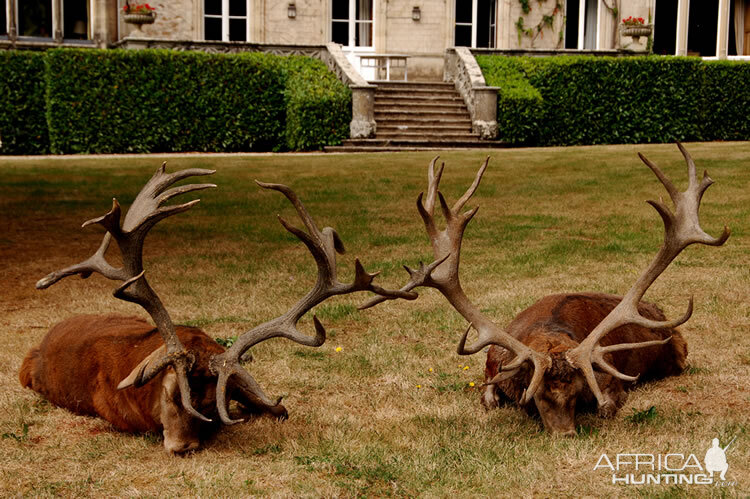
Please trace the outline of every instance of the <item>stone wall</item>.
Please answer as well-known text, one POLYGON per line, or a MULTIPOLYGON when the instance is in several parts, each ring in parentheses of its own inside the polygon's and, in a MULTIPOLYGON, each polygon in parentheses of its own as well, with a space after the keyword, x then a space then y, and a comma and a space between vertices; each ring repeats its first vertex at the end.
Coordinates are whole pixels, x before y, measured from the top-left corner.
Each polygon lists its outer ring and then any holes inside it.
POLYGON ((260 7, 256 7, 252 14, 257 13, 257 17, 264 20, 260 29, 263 39, 257 41, 264 43, 300 45, 298 44, 326 44, 327 38, 328 0, 298 0, 295 2, 296 8, 296 16, 293 20, 288 17, 288 2, 265 2, 265 11, 260 7))
MULTIPOLYGON (((202 39, 199 33, 200 20, 197 16, 196 2, 192 0, 149 0, 149 5, 156 9, 157 15, 155 22, 150 25, 143 25, 141 29, 145 36, 151 38, 158 38, 170 40, 183 40, 202 39)), ((128 36, 135 28, 131 25, 123 22, 120 14, 119 19, 119 25, 120 39, 128 36)), ((124 0, 118 2, 121 11, 124 0)))

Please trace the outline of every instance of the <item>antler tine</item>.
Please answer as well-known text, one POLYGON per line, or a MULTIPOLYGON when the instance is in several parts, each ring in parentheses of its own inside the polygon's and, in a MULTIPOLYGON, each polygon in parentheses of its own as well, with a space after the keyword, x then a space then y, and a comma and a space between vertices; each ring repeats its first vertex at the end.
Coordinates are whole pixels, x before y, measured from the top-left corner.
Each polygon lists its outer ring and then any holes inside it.
POLYGON ((464 194, 454 205, 452 209, 453 213, 458 213, 462 209, 465 204, 473 195, 477 189, 485 172, 487 168, 489 163, 490 157, 488 156, 483 164, 478 171, 473 182, 464 194))
POLYGON ((121 224, 121 209, 115 198, 111 210, 106 215, 84 222, 83 227, 94 224, 102 225, 108 231, 96 253, 84 262, 50 274, 37 283, 38 289, 43 289, 70 275, 79 274, 85 278, 95 271, 110 279, 125 282, 113 292, 115 297, 141 305, 151 315, 166 346, 166 351, 158 350, 138 366, 135 371, 118 385, 119 389, 143 385, 168 365, 173 366, 177 375, 184 409, 196 417, 210 421, 192 407, 187 376, 194 362, 194 355, 184 349, 176 334, 171 318, 157 295, 147 282, 142 264, 143 244, 148 231, 159 221, 171 215, 185 211, 195 205, 199 199, 179 205, 160 208, 161 204, 173 197, 184 193, 217 186, 213 184, 197 184, 178 187, 167 191, 168 187, 179 180, 195 175, 210 175, 214 170, 190 169, 167 174, 165 161, 139 192, 121 224), (115 268, 106 261, 105 254, 113 237, 119 246, 123 262, 123 268, 115 268))
POLYGON ((685 158, 688 168, 689 185, 685 192, 679 192, 658 167, 639 153, 639 157, 654 172, 670 195, 675 207, 674 213, 660 201, 649 201, 662 218, 665 228, 664 242, 653 261, 641 274, 622 300, 601 322, 578 347, 567 352, 566 357, 573 366, 581 369, 600 406, 604 406, 609 403, 603 396, 594 376, 593 368, 594 364, 617 378, 628 381, 634 381, 637 377, 629 376, 619 372, 604 359, 604 354, 614 351, 635 348, 642 348, 666 342, 670 339, 655 342, 631 343, 605 347, 598 345, 602 338, 615 329, 623 325, 633 323, 649 328, 674 328, 687 321, 692 314, 693 300, 691 296, 685 315, 675 320, 657 321, 646 319, 639 313, 638 306, 646 291, 683 249, 692 244, 697 243, 715 246, 721 245, 728 239, 730 232, 726 225, 721 236, 715 238, 704 232, 699 223, 699 213, 700 203, 704 192, 713 182, 706 173, 701 183, 697 181, 695 164, 683 146, 678 143, 678 147, 685 158))
POLYGON ((112 280, 124 280, 125 277, 121 269, 117 269, 109 264, 106 260, 104 256, 110 244, 112 237, 110 233, 106 233, 99 248, 90 258, 82 262, 51 273, 39 280, 36 284, 36 288, 41 290, 47 288, 62 279, 71 275, 80 274, 82 279, 88 278, 93 272, 97 272, 112 280))
POLYGON ((445 166, 444 161, 440 166, 436 175, 434 169, 435 164, 439 158, 439 156, 435 156, 431 161, 428 168, 428 184, 427 195, 424 207, 429 216, 433 214, 435 202, 439 187, 440 182, 445 166))
MULTIPOLYGON (((426 286, 430 286, 431 275, 434 269, 436 268, 452 255, 449 253, 443 257, 427 265, 420 261, 418 269, 413 269, 405 265, 403 266, 406 271, 410 275, 410 279, 408 283, 398 290, 402 292, 409 292, 417 287, 426 286)), ((385 301, 399 298, 401 297, 387 296, 381 294, 372 298, 357 308, 361 311, 375 306, 385 301)), ((405 298, 411 300, 416 299, 418 294, 414 293, 405 298)))
MULTIPOLYGON (((281 217, 279 219, 284 228, 296 236, 305 244, 315 260, 318 270, 317 280, 313 288, 284 314, 243 333, 227 351, 213 357, 210 364, 212 371, 219 376, 216 394, 223 393, 231 377, 237 377, 244 380, 236 386, 247 396, 259 400, 266 404, 270 402, 250 374, 241 367, 240 358, 245 351, 258 343, 274 337, 282 337, 303 345, 316 347, 322 345, 326 338, 326 332, 324 327, 314 315, 315 336, 309 336, 297 330, 297 323, 304 314, 323 301, 332 296, 367 290, 392 298, 415 299, 417 294, 401 290, 387 290, 372 283, 378 273, 368 273, 359 261, 355 259, 355 275, 353 281, 347 284, 339 282, 336 276, 336 253, 344 253, 344 246, 335 230, 329 227, 319 230, 316 223, 294 191, 286 185, 255 181, 260 187, 281 192, 292 204, 308 231, 306 232, 293 226, 281 217)), ((221 404, 217 398, 221 420, 228 424, 232 423, 221 404)))
MULTIPOLYGON (((417 209, 425 224, 426 230, 431 243, 435 261, 427 267, 420 262, 420 268, 416 270, 405 267, 410 276, 410 281, 400 290, 409 291, 419 286, 432 287, 438 289, 458 312, 469 321, 470 325, 460 340, 457 349, 458 355, 467 355, 479 352, 488 345, 497 344, 516 354, 516 359, 503 370, 516 370, 524 362, 531 362, 535 366, 532 381, 521 401, 522 405, 528 403, 540 385, 545 372, 551 363, 550 358, 531 349, 502 330, 484 315, 466 296, 460 284, 459 271, 460 252, 464 230, 477 212, 478 207, 464 213, 460 212, 476 191, 488 166, 490 157, 487 157, 477 172, 472 183, 451 209, 437 186, 443 171, 442 166, 437 174, 433 173, 437 156, 431 162, 428 168, 428 198, 423 204, 423 193, 417 198, 417 209), (435 197, 439 200, 446 223, 446 228, 438 232, 433 216, 435 197), (469 332, 472 327, 478 332, 479 338, 470 345, 466 345, 469 332)), ((368 308, 386 300, 387 298, 376 297, 363 304, 360 309, 368 308)))

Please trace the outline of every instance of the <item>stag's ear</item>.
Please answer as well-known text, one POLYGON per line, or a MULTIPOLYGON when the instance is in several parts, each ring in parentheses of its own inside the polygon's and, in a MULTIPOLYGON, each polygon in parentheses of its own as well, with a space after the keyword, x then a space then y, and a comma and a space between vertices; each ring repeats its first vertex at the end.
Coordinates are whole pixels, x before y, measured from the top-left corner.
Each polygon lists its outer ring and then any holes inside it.
POLYGON ((155 350, 140 362, 131 372, 131 373, 118 384, 117 389, 120 390, 127 388, 134 385, 137 379, 139 379, 144 371, 152 361, 160 358, 166 354, 166 345, 163 345, 155 350))

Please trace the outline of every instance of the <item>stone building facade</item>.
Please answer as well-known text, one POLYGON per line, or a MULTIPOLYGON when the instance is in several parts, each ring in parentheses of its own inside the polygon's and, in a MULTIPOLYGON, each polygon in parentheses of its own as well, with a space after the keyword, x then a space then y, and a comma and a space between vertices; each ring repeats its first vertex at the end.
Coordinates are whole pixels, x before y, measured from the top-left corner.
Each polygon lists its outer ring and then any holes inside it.
POLYGON ((330 42, 339 43, 353 66, 367 79, 378 79, 371 68, 362 67, 362 56, 390 54, 408 56, 409 79, 419 80, 442 79, 446 48, 460 46, 506 50, 644 50, 650 48, 656 53, 724 58, 741 57, 750 55, 750 0, 283 0, 153 0, 149 4, 156 9, 156 21, 134 32, 135 26, 125 22, 121 12, 126 0, 0 0, 0 48, 27 48, 61 45, 113 46, 135 35, 156 40, 239 42, 280 45, 324 45, 330 42), (652 26, 651 36, 631 37, 623 35, 621 19, 638 16, 652 26))

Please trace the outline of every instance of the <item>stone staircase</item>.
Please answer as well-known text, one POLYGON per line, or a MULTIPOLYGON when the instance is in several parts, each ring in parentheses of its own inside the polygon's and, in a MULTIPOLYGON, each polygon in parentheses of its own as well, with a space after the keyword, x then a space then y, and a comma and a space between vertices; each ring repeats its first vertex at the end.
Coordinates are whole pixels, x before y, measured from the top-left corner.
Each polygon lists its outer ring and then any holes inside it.
POLYGON ((376 125, 376 138, 345 140, 341 146, 329 146, 324 149, 329 152, 350 152, 439 149, 454 148, 478 148, 501 147, 505 145, 497 141, 480 140, 472 131, 471 118, 464 102, 452 83, 442 82, 373 82, 378 87, 375 92, 374 109, 376 125))

